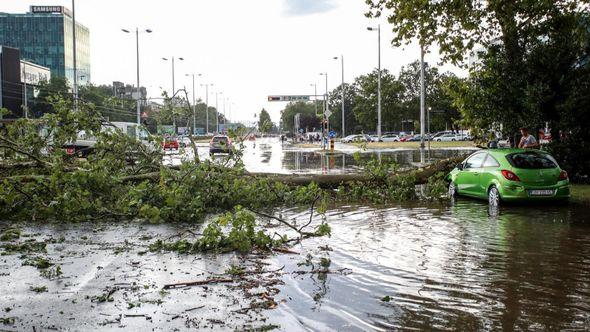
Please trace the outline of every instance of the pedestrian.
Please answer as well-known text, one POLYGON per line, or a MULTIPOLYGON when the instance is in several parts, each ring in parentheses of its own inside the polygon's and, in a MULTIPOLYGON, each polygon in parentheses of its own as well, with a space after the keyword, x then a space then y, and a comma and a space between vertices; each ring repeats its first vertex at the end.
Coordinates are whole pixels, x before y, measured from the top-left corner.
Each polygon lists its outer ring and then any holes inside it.
POLYGON ((534 136, 530 135, 527 128, 525 127, 521 127, 520 130, 522 137, 519 143, 518 147, 521 148, 525 149, 532 148, 539 148, 539 145, 537 141, 534 136))

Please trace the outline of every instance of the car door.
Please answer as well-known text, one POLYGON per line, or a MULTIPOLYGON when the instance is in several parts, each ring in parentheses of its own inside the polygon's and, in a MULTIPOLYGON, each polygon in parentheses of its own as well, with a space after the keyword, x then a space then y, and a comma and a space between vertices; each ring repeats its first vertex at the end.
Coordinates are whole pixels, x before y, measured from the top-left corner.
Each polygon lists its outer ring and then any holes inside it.
POLYGON ((494 173, 500 166, 499 162, 490 154, 488 153, 482 165, 482 169, 481 170, 477 188, 476 189, 477 195, 484 198, 487 197, 487 193, 488 187, 496 176, 494 173))
POLYGON ((482 165, 487 153, 483 152, 479 152, 469 157, 463 164, 463 168, 458 174, 456 179, 456 183, 459 193, 472 196, 479 196, 480 189, 478 189, 480 180, 480 174, 482 170, 482 165))

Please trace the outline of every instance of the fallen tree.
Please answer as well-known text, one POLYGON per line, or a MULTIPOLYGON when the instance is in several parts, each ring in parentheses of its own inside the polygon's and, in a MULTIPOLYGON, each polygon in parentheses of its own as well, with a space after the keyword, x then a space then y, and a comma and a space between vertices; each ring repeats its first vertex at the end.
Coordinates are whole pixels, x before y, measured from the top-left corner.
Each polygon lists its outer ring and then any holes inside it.
MULTIPOLYGON (((228 158, 224 165, 207 161, 191 160, 177 166, 163 166, 163 154, 158 141, 140 142, 119 131, 100 131, 103 121, 90 105, 79 104, 79 112, 72 112, 68 102, 56 101, 55 113, 46 115, 40 120, 21 119, 5 125, 0 134, 0 217, 6 220, 90 221, 99 220, 148 220, 152 222, 201 222, 208 213, 233 210, 236 205, 254 211, 287 205, 312 205, 318 202, 318 210, 323 210, 328 203, 340 200, 377 203, 416 198, 415 185, 440 180, 439 172, 448 172, 458 161, 458 157, 444 160, 417 170, 399 171, 394 162, 372 160, 363 165, 364 173, 333 175, 297 175, 250 173, 245 170, 241 161, 241 150, 228 158), (95 152, 85 160, 67 154, 66 143, 75 140, 81 130, 96 137, 95 152)), ((440 196, 440 191, 429 196, 440 196)), ((440 185, 428 187, 440 189, 440 185)))

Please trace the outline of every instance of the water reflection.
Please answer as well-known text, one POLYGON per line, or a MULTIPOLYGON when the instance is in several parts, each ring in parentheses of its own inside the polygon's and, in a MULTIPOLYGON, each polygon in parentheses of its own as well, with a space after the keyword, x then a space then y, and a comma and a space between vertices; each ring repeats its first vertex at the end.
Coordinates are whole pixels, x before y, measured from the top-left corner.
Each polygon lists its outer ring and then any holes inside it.
MULTIPOLYGON (((290 325, 318 330, 389 330, 393 329, 510 330, 541 330, 586 329, 590 320, 590 229, 585 212, 575 207, 551 206, 504 206, 496 217, 488 217, 487 203, 460 199, 452 206, 409 204, 383 208, 359 207, 343 207, 328 212, 328 219, 333 225, 333 237, 306 244, 301 250, 322 257, 328 255, 332 262, 331 269, 348 268, 354 273, 347 275, 329 274, 323 284, 312 278, 287 278, 282 294, 290 298, 279 311, 280 320, 290 325), (321 307, 313 299, 320 286, 327 291, 321 297, 321 307), (329 242, 331 251, 327 252, 315 249, 329 242), (381 301, 384 296, 389 296, 390 302, 381 301)), ((289 259, 279 262, 289 265, 289 259)))
POLYGON ((279 146, 271 145, 266 149, 247 149, 244 155, 244 160, 247 170, 254 172, 297 173, 316 173, 320 174, 358 172, 362 171, 359 166, 373 158, 383 161, 394 161, 403 168, 415 167, 424 164, 425 161, 442 159, 469 154, 472 150, 432 150, 431 159, 424 160, 424 151, 412 150, 364 151, 360 153, 359 161, 355 160, 353 151, 330 153, 312 150, 284 150, 279 146))

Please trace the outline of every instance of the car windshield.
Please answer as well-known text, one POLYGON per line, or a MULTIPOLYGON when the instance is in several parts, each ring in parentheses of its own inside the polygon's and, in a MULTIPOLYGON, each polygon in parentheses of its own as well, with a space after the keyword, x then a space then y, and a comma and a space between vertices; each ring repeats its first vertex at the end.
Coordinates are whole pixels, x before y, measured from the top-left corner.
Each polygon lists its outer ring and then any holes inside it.
POLYGON ((225 137, 214 137, 213 139, 213 143, 227 143, 228 139, 225 137))
POLYGON ((506 157, 509 162, 513 167, 523 169, 547 169, 554 168, 558 167, 556 162, 551 156, 544 154, 533 152, 526 152, 522 153, 517 153, 511 154, 506 157))

